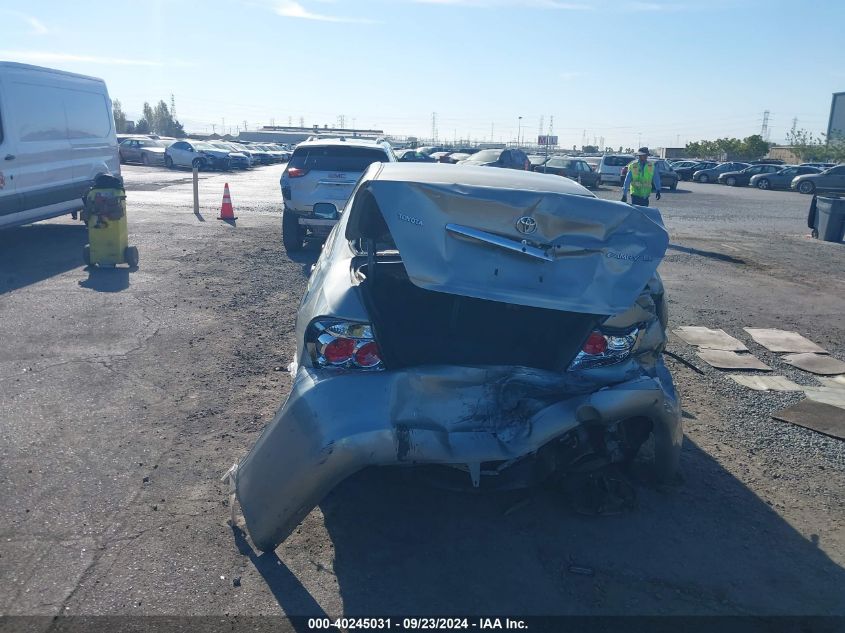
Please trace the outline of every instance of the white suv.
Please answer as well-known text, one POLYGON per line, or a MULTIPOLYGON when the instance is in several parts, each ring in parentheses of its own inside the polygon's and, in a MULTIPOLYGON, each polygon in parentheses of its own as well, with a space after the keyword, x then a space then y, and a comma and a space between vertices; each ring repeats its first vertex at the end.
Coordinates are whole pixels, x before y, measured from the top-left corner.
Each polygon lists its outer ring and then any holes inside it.
POLYGON ((289 160, 280 180, 284 205, 282 233, 284 246, 289 253, 301 250, 305 241, 310 240, 323 241, 331 231, 362 173, 374 162, 397 162, 389 143, 356 138, 352 139, 341 137, 309 140, 299 144, 289 160))

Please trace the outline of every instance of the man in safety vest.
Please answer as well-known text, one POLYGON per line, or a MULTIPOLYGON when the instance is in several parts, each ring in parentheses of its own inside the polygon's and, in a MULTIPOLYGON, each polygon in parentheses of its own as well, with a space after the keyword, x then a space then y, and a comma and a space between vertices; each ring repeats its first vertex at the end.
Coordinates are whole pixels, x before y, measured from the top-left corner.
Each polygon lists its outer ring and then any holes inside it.
POLYGON ((656 193, 656 199, 661 200, 661 183, 659 173, 654 164, 648 162, 649 151, 647 147, 642 147, 637 151, 638 159, 630 163, 627 168, 627 173, 623 184, 622 201, 627 203, 627 196, 630 188, 632 205, 649 206, 649 198, 653 187, 656 193))

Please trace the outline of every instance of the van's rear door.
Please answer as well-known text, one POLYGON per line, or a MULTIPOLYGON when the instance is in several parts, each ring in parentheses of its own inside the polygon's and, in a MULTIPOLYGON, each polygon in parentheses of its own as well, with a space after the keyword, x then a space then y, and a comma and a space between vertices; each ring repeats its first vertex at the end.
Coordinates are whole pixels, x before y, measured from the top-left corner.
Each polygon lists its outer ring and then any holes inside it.
POLYGON ((9 222, 9 216, 19 212, 21 208, 20 198, 16 191, 16 145, 8 114, 8 98, 4 84, 2 73, 0 73, 0 226, 4 225, 4 218, 9 222))
MULTIPOLYGON (((573 193, 560 193, 559 179, 531 173, 519 177, 521 189, 498 187, 486 178, 480 185, 467 170, 490 172, 476 167, 449 172, 464 179, 461 183, 439 182, 409 182, 407 167, 403 163, 400 170, 386 168, 364 185, 373 197, 388 226, 411 281, 422 289, 528 306, 609 316, 629 309, 656 270, 668 245, 668 235, 658 211, 577 193, 584 190, 571 182, 573 193), (548 185, 550 191, 536 190, 548 185)), ((356 201, 346 225, 346 238, 358 239, 365 223, 354 216, 369 212, 356 201)))

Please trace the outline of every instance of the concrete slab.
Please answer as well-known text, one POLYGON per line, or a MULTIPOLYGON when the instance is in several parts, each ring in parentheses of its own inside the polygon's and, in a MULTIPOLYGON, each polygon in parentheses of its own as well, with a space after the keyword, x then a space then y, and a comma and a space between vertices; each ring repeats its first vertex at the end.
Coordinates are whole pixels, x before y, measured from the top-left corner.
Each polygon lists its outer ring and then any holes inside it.
POLYGON ((818 376, 817 379, 821 382, 823 386, 845 389, 845 375, 838 375, 836 376, 818 376))
POLYGON ((845 389, 834 387, 824 387, 810 387, 804 388, 805 395, 812 400, 845 409, 845 389))
POLYGON ((823 348, 796 332, 777 329, 763 328, 753 328, 745 327, 744 330, 758 343, 770 351, 775 352, 791 352, 795 353, 802 352, 827 353, 827 351, 823 348))
POLYGON ((845 373, 845 363, 837 359, 830 356, 811 353, 802 353, 798 354, 793 354, 782 357, 783 361, 802 370, 822 375, 835 375, 845 373))
POLYGON ((703 360, 712 366, 719 369, 736 369, 749 370, 772 371, 772 368, 766 365, 758 359, 753 354, 739 354, 733 351, 725 350, 703 349, 696 354, 703 360))
POLYGON ((772 414, 773 418, 782 421, 787 422, 811 429, 823 434, 840 439, 845 439, 845 409, 809 399, 805 399, 794 405, 772 414))
POLYGON ((701 348, 730 351, 747 351, 748 349, 743 343, 720 329, 711 329, 706 327, 696 326, 683 326, 672 331, 687 343, 701 348))
POLYGON ((739 384, 758 391, 803 391, 803 387, 783 376, 753 376, 738 374, 732 374, 728 376, 739 384))

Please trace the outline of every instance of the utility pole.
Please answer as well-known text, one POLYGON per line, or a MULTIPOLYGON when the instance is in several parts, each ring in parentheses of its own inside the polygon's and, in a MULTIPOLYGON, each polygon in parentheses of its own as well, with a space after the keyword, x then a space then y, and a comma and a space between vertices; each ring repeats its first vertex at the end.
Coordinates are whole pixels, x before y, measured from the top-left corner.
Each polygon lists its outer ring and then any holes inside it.
POLYGON ((438 137, 437 120, 437 113, 432 111, 432 141, 436 143, 438 137))
POLYGON ((247 131, 247 122, 245 119, 243 122, 243 130, 246 131, 247 131))
POLYGON ((518 118, 518 130, 516 142, 517 147, 521 146, 520 145, 521 131, 521 122, 523 118, 524 117, 520 116, 518 118))
MULTIPOLYGON (((543 135, 544 125, 544 115, 541 115, 540 117, 538 131, 538 137, 543 135)), ((538 141, 539 143, 539 138, 538 141)))
POLYGON ((300 116, 299 119, 299 126, 300 128, 304 128, 304 117, 300 116))
POLYGON ((170 98, 171 105, 170 112, 171 116, 174 121, 178 120, 176 113, 175 98, 173 93, 171 93, 170 98))
POLYGON ((212 133, 215 134, 216 132, 216 124, 212 123, 211 125, 212 129, 212 133))

